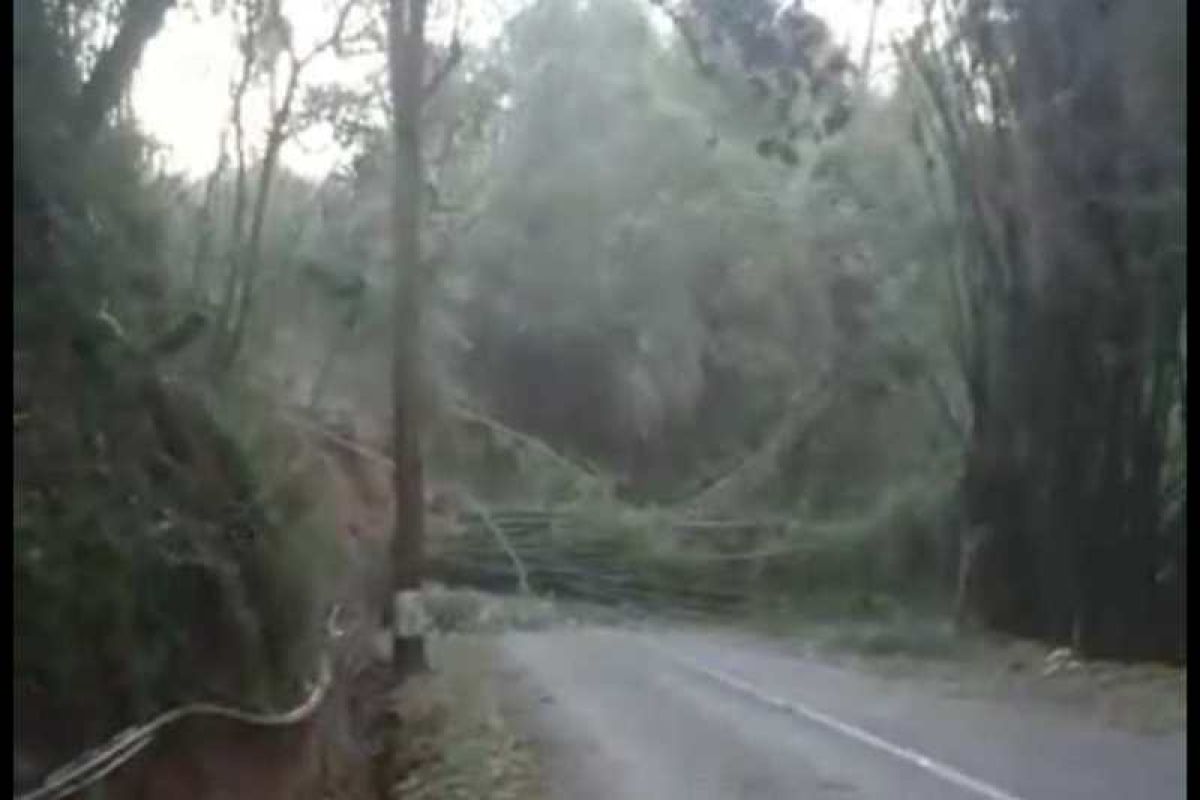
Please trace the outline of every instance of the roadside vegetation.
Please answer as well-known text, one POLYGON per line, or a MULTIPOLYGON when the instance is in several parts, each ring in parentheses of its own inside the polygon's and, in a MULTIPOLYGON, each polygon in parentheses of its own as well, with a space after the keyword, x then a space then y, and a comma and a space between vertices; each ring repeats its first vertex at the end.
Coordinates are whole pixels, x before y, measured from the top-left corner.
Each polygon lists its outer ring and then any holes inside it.
POLYGON ((515 728, 509 710, 504 707, 507 688, 498 685, 494 655, 485 640, 458 636, 439 640, 432 645, 430 654, 433 674, 412 679, 393 696, 395 728, 390 767, 398 777, 388 797, 511 800, 539 800, 546 795, 546 779, 533 745, 515 728))
MULTIPOLYGON (((964 675, 1037 676, 1049 687, 1084 681, 1117 704, 1153 706, 1120 685, 1170 686, 1154 697, 1182 698, 1186 673, 1135 677, 1146 662, 1186 668, 1186 123, 1183 0, 1126 3, 933 1, 913 29, 875 32, 880 2, 862 3, 872 31, 859 49, 802 4, 752 0, 515 0, 490 6, 439 0, 228 0, 18 0, 14 7, 14 717, 19 787, 126 726, 195 699, 272 710, 297 702, 326 647, 338 646, 339 679, 352 685, 386 651, 395 670, 369 689, 380 697, 422 667, 424 642, 394 619, 393 593, 426 585, 426 613, 434 630, 468 632, 667 615, 764 631, 892 668, 908 658, 964 675), (148 128, 136 103, 146 51, 202 30, 223 30, 229 82, 212 164, 181 166, 148 128), (328 620, 335 606, 360 629, 392 624, 391 644, 330 645, 328 620), (300 167, 311 140, 336 142, 325 171, 300 167), (1064 648, 1080 667, 1044 675, 1046 653, 1064 648)), ((412 766, 388 777, 412 796, 480 796, 412 766)), ((474 677, 455 673, 432 679, 429 704, 458 703, 474 677)), ((475 709, 433 726, 430 737, 490 722, 475 709)), ((507 739, 491 730, 469 757, 487 765, 507 739)))
POLYGON ((13 436, 14 721, 18 787, 130 724, 145 722, 168 708, 201 700, 261 710, 297 703, 316 668, 323 610, 339 562, 336 544, 314 495, 299 443, 262 406, 219 390, 189 367, 187 311, 176 305, 163 274, 170 180, 151 169, 151 145, 130 123, 83 130, 82 65, 90 59, 29 4, 17 3, 15 61, 13 436))

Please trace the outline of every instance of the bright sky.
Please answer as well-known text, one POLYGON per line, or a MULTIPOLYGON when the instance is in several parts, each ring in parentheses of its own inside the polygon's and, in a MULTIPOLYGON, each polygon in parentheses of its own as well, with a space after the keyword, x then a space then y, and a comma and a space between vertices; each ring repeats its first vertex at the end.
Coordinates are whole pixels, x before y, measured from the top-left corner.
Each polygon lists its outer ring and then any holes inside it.
MULTIPOLYGON (((861 57, 868 33, 873 0, 804 0, 805 9, 824 19, 839 42, 848 46, 850 54, 856 61, 861 57)), ((876 23, 872 72, 877 74, 881 67, 885 70, 890 61, 888 46, 891 38, 913 28, 919 19, 919 3, 915 0, 881 0, 876 23)))
MULTIPOLYGON (((167 162, 171 167, 195 176, 203 175, 215 166, 221 133, 227 126, 229 114, 229 86, 237 68, 233 24, 228 15, 199 22, 189 11, 171 10, 161 33, 148 45, 132 91, 135 108, 147 131, 168 147, 167 162)), ((872 0, 806 0, 805 7, 825 19, 839 41, 848 44, 852 58, 859 59, 868 29, 872 0)), ((291 169, 314 176, 325 175, 341 158, 327 131, 316 129, 285 145, 281 158, 291 169)), ((330 30, 332 17, 327 0, 295 0, 283 3, 285 13, 292 22, 298 52, 303 53, 330 30)), ((884 47, 891 36, 911 26, 915 19, 914 0, 882 0, 876 27, 877 53, 872 71, 887 64, 884 47)), ((475 41, 486 40, 499 31, 499 0, 468 0, 462 21, 465 37, 475 41)), ((346 64, 329 55, 313 63, 305 79, 354 82, 380 66, 379 62, 361 58, 346 64)), ((265 92, 247 102, 247 129, 258 147, 264 136, 267 100, 265 92)), ((439 20, 443 35, 449 31, 450 19, 439 20)))

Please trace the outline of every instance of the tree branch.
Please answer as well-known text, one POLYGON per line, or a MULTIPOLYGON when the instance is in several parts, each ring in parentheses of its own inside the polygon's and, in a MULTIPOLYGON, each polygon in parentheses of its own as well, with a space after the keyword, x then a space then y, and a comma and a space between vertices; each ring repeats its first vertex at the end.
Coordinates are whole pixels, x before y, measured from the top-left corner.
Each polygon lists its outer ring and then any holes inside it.
POLYGON ((458 493, 493 535, 513 565, 517 577, 519 593, 527 596, 531 591, 528 581, 528 574, 526 568, 508 538, 494 521, 485 506, 471 495, 464 487, 457 487, 458 493))
MULTIPOLYGON (((338 52, 342 46, 343 33, 349 14, 357 4, 357 0, 347 0, 340 10, 333 30, 330 36, 313 47, 303 58, 297 59, 293 56, 294 62, 297 68, 304 68, 312 59, 331 48, 338 52)), ((291 52, 290 41, 287 49, 291 52)))
POLYGON ((560 454, 540 439, 512 428, 497 420, 472 409, 460 402, 456 402, 449 409, 450 414, 466 422, 480 425, 500 434, 504 437, 520 443, 564 467, 568 471, 579 477, 598 482, 601 478, 581 465, 560 454))
POLYGON ((714 64, 704 58, 703 49, 695 32, 683 14, 668 7, 665 0, 649 0, 652 4, 660 9, 670 20, 683 41, 699 73, 705 77, 712 77, 717 72, 714 64))
POLYGON ((445 60, 440 67, 434 74, 422 93, 422 104, 426 103, 435 95, 449 75, 458 65, 462 61, 463 50, 459 40, 456 35, 451 44, 449 52, 445 60))
POLYGON ((838 389, 827 370, 820 376, 811 390, 794 392, 782 417, 765 440, 732 471, 714 482, 680 505, 680 510, 690 514, 724 509, 734 500, 759 487, 772 475, 782 455, 811 431, 823 412, 835 404, 838 389))

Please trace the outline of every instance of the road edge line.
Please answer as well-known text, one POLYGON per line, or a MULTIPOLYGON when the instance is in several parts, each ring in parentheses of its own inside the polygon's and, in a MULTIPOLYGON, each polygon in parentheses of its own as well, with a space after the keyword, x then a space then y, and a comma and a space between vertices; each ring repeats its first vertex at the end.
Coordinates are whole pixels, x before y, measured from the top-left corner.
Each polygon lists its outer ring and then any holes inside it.
POLYGON ((816 723, 922 769, 945 781, 966 789, 990 800, 1024 800, 1019 797, 984 781, 977 779, 921 753, 892 743, 872 733, 796 702, 763 692, 748 682, 727 673, 709 668, 673 652, 665 646, 652 642, 645 643, 682 668, 701 675, 727 688, 744 695, 764 705, 816 723))

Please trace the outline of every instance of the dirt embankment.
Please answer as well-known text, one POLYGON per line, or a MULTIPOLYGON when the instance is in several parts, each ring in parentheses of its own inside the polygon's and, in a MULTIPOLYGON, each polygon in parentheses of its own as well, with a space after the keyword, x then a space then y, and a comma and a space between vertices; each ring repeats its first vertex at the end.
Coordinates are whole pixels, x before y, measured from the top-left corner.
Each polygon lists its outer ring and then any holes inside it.
POLYGON ((392 513, 387 463, 360 446, 351 432, 297 424, 307 458, 320 467, 322 492, 341 537, 346 557, 336 593, 339 606, 333 650, 334 681, 316 714, 294 726, 268 728, 222 718, 189 717, 163 732, 151 746, 102 781, 103 796, 120 800, 213 800, 233 798, 272 800, 373 800, 403 797, 537 797, 537 773, 528 748, 505 726, 488 683, 482 651, 466 643, 434 647, 436 673, 413 679, 397 690, 373 619, 386 590, 386 544, 392 513))
POLYGON ((225 798, 374 800, 386 789, 378 785, 374 756, 388 727, 387 696, 392 687, 390 673, 382 661, 371 621, 382 591, 384 534, 391 512, 386 478, 379 465, 355 451, 352 440, 342 431, 336 438, 300 428, 309 458, 321 466, 325 496, 342 537, 346 559, 336 595, 342 610, 335 622, 340 632, 333 645, 334 680, 318 711, 311 718, 289 727, 263 727, 228 719, 209 717, 186 718, 157 735, 153 744, 101 781, 105 797, 117 800, 216 800, 225 798))
POLYGON ((256 798, 260 800, 315 800, 320 797, 319 722, 312 720, 283 729, 257 727, 226 719, 207 718, 190 720, 166 732, 142 755, 114 773, 105 786, 104 797, 134 800, 215 800, 219 798, 256 798))

